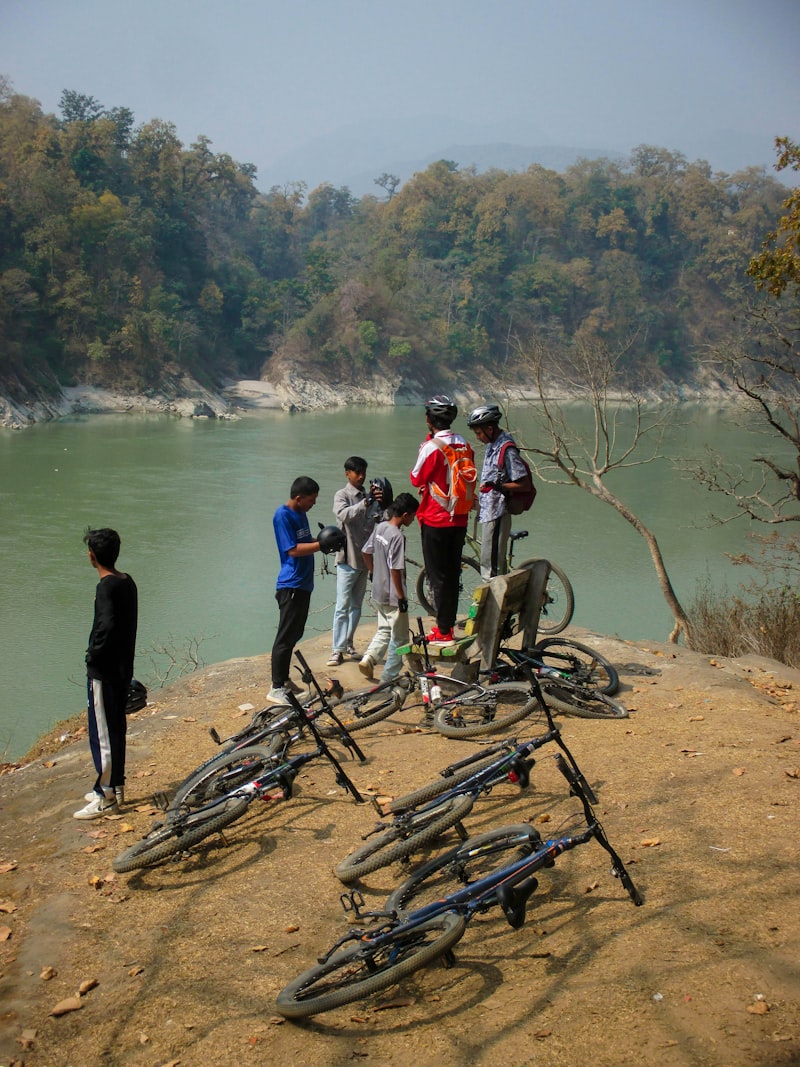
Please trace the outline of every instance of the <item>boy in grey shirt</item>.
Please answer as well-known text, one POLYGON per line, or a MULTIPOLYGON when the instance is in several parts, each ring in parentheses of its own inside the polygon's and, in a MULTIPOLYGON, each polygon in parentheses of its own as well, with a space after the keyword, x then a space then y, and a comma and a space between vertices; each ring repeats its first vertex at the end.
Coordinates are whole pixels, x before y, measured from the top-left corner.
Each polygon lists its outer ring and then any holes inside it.
POLYGON ((372 599, 378 615, 378 628, 359 666, 361 673, 371 679, 375 665, 385 655, 386 659, 381 679, 383 683, 396 678, 400 672, 401 659, 396 650, 409 642, 408 605, 405 566, 405 537, 402 531, 413 522, 418 506, 418 500, 409 493, 401 493, 388 509, 388 520, 378 524, 362 548, 364 561, 372 577, 372 599))

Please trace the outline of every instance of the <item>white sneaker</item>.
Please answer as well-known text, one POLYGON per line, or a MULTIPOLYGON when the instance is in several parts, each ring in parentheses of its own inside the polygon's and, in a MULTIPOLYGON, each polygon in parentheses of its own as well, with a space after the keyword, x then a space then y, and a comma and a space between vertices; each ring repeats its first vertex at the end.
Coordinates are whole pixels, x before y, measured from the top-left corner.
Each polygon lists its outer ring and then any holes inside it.
POLYGON ((268 693, 266 698, 267 702, 275 704, 289 705, 290 703, 287 695, 287 691, 285 687, 273 687, 268 693))
POLYGON ((114 814, 117 810, 117 803, 116 798, 107 798, 95 793, 92 798, 85 807, 75 812, 72 816, 76 819, 85 820, 97 819, 109 814, 114 814))
MULTIPOLYGON (((124 787, 120 786, 114 788, 114 795, 118 805, 124 805, 124 787)), ((94 799, 98 794, 93 790, 86 793, 84 799, 88 802, 94 799)))
POLYGON ((334 651, 325 665, 330 666, 338 666, 342 664, 344 658, 342 652, 334 651))
POLYGON ((373 679, 373 670, 375 665, 375 661, 371 655, 367 654, 360 661, 358 665, 359 671, 367 678, 371 680, 373 679))

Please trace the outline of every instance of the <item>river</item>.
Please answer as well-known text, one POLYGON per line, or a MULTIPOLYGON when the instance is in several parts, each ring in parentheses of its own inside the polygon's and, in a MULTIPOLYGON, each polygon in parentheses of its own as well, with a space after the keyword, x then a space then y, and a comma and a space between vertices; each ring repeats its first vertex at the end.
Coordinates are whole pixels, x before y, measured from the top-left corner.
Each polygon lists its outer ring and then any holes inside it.
MULTIPOLYGON (((205 663, 269 651, 275 629, 274 584, 278 567, 270 519, 297 474, 310 474, 319 481, 322 493, 310 519, 328 523, 334 491, 343 485, 343 460, 352 453, 367 457, 370 476, 389 476, 396 493, 409 488, 408 473, 425 430, 424 417, 418 408, 352 409, 320 413, 252 412, 236 422, 138 415, 90 416, 37 425, 23 432, 0 431, 0 550, 0 758, 19 758, 41 733, 84 706, 83 657, 91 621, 95 577, 81 540, 86 527, 110 525, 120 530, 123 546, 119 566, 135 575, 141 596, 137 676, 152 685, 174 659, 183 664, 191 642, 205 663)), ((567 571, 576 592, 575 624, 635 640, 664 640, 672 626, 644 542, 615 511, 575 488, 541 483, 534 508, 514 523, 531 531, 522 554, 549 556, 567 571)), ((747 529, 742 524, 710 525, 706 517, 715 500, 673 465, 677 460, 699 458, 707 444, 743 463, 757 448, 728 410, 689 404, 675 414, 662 450, 670 459, 616 473, 610 484, 658 536, 676 591, 686 604, 701 579, 735 587, 743 576, 731 567, 724 554, 744 549, 747 529)), ((318 573, 307 634, 330 628, 336 576, 318 573)), ((529 445, 539 436, 531 410, 516 409, 512 425, 529 445)), ((585 421, 589 413, 576 405, 570 417, 585 421)), ((409 554, 419 559, 413 530, 409 554)))

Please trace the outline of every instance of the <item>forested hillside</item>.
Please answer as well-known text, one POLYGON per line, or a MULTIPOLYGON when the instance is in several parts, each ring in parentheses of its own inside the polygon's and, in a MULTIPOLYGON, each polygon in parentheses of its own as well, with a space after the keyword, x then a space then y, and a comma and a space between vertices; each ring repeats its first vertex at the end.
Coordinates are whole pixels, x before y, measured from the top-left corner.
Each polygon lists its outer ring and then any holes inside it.
POLYGON ((107 108, 93 98, 65 90, 56 117, 0 79, 0 393, 20 397, 80 382, 146 390, 185 373, 210 386, 232 377, 258 377, 290 362, 339 380, 377 372, 423 379, 438 364, 501 370, 531 338, 546 342, 555 362, 560 345, 578 337, 627 345, 631 364, 679 381, 692 377, 701 346, 730 332, 744 293, 753 291, 744 271, 779 213, 787 189, 758 168, 725 175, 664 149, 641 145, 625 166, 606 160, 582 161, 561 174, 535 165, 523 173, 465 171, 440 160, 399 188, 392 175, 376 176, 376 195, 356 200, 346 188, 294 186, 259 192, 253 167, 216 152, 204 136, 186 148, 170 122, 155 118, 139 125, 127 107, 107 108))

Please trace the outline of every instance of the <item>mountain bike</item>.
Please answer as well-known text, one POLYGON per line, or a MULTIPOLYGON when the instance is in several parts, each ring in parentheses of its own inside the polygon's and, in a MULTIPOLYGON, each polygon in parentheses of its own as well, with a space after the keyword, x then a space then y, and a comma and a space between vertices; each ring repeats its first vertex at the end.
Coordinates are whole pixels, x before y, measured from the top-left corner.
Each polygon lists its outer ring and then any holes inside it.
POLYGON ((581 778, 560 752, 553 759, 569 784, 571 794, 580 800, 584 827, 543 840, 536 829, 528 825, 505 827, 468 840, 423 867, 394 892, 381 912, 364 912, 361 892, 351 891, 341 898, 343 909, 358 921, 377 920, 373 928, 353 927, 311 966, 278 994, 276 1008, 287 1019, 303 1019, 359 1000, 392 986, 435 959, 442 958, 448 967, 455 963, 453 948, 474 916, 498 906, 513 930, 523 927, 529 899, 538 886, 537 872, 554 865, 559 855, 593 839, 608 853, 612 862, 612 875, 619 878, 635 906, 644 903, 641 895, 598 820, 581 778))
MULTIPOLYGON (((309 715, 293 694, 287 694, 294 715, 285 714, 286 726, 291 718, 295 726, 294 735, 285 729, 273 735, 271 746, 251 745, 231 748, 207 761, 181 783, 171 801, 164 804, 164 794, 157 794, 156 801, 165 811, 165 819, 156 823, 145 837, 118 855, 111 863, 115 872, 124 873, 154 864, 176 854, 184 853, 212 834, 218 832, 242 816, 255 799, 288 800, 293 794, 293 784, 301 768, 321 756, 333 766, 336 784, 345 789, 357 803, 366 802, 320 733, 313 714, 309 715), (316 743, 308 750, 291 754, 290 749, 294 741, 309 731, 316 743)), ((353 740, 351 747, 363 762, 365 758, 353 740)))
MULTIPOLYGON (((569 579, 560 567, 549 560, 550 570, 541 607, 538 628, 540 633, 554 635, 563 631, 571 621, 574 611, 574 593, 569 579)), ((477 523, 475 523, 472 532, 466 531, 465 550, 461 557, 461 571, 459 589, 458 618, 466 618, 473 601, 475 591, 483 582, 480 572, 481 541, 476 535, 477 523)), ((416 593, 418 601, 429 615, 435 616, 434 598, 424 565, 416 580, 416 593)), ((511 531, 509 535, 506 561, 506 572, 519 568, 529 568, 539 561, 534 558, 529 558, 516 565, 513 561, 515 543, 529 535, 527 530, 511 531)))
MULTIPOLYGON (((210 727, 208 732, 221 751, 211 756, 191 772, 187 779, 176 787, 176 795, 180 794, 185 784, 211 764, 218 760, 221 754, 248 747, 265 747, 277 751, 281 749, 286 735, 291 735, 296 743, 307 728, 307 720, 325 717, 332 723, 324 728, 323 736, 337 738, 361 761, 364 756, 334 710, 335 704, 345 693, 337 679, 327 678, 327 688, 322 689, 302 653, 295 649, 295 656, 300 664, 300 678, 308 687, 307 695, 302 701, 296 700, 294 705, 270 705, 254 713, 249 723, 234 734, 222 739, 214 726, 210 727)), ((159 792, 154 795, 155 805, 169 812, 172 806, 166 794, 159 792)))
MULTIPOLYGON (((422 618, 417 618, 418 632, 412 636, 412 646, 422 657, 424 666, 418 671, 405 670, 395 679, 345 694, 336 706, 336 713, 344 729, 352 733, 382 720, 401 708, 413 694, 419 693, 419 703, 425 710, 425 725, 436 725, 438 710, 447 709, 453 715, 459 714, 477 724, 470 732, 458 735, 463 737, 496 731, 523 719, 535 709, 537 701, 529 686, 520 680, 486 679, 483 684, 477 680, 467 681, 437 672, 431 663, 422 618)), ((331 736, 333 728, 324 724, 320 728, 324 736, 331 736)))
POLYGON ((453 826, 463 839, 467 837, 462 822, 480 796, 489 795, 494 787, 509 781, 523 789, 528 786, 534 762, 533 752, 553 741, 560 747, 574 774, 580 778, 583 791, 594 798, 539 691, 539 705, 544 715, 546 730, 530 740, 519 742, 514 738, 474 754, 445 768, 434 781, 389 803, 382 809, 376 804, 380 816, 392 818, 377 823, 361 840, 365 841, 336 866, 335 873, 346 885, 419 850, 453 826))
MULTIPOLYGON (((585 718, 627 718, 629 713, 623 704, 611 697, 619 689, 619 676, 612 664, 588 646, 572 640, 555 638, 542 641, 530 648, 516 649, 506 644, 501 644, 492 668, 480 674, 491 680, 501 681, 525 678, 528 670, 532 669, 547 697, 561 712, 585 718)), ((435 722, 436 728, 446 733, 446 724, 435 722)), ((450 723, 451 728, 457 730, 460 723, 450 723)), ((446 736, 456 736, 455 732, 446 736)))

